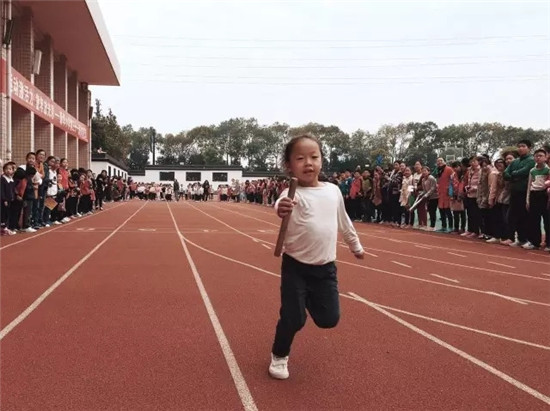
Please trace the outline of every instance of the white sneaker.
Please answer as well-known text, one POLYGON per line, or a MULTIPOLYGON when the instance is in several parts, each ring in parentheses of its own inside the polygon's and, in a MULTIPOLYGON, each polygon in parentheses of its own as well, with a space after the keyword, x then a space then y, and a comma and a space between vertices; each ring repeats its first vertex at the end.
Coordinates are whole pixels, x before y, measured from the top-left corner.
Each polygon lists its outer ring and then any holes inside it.
POLYGON ((523 247, 524 243, 523 243, 518 240, 517 240, 509 245, 511 246, 509 247, 523 247))
POLYGON ((67 223, 71 221, 71 218, 67 217, 64 218, 60 221, 63 223, 67 223))
POLYGON ((35 233, 37 230, 31 227, 28 227, 28 228, 24 230, 24 232, 31 233, 35 233))
POLYGON ((529 242, 527 242, 522 246, 523 248, 528 250, 532 250, 536 248, 533 244, 528 241, 529 242))
POLYGON ((271 363, 269 367, 269 374, 272 378, 279 379, 287 379, 289 376, 288 366, 288 362, 289 356, 283 357, 277 357, 273 354, 271 354, 271 363))
POLYGON ((486 239, 486 243, 493 244, 499 243, 500 241, 500 240, 494 237, 491 238, 487 240, 486 239))
POLYGON ((61 222, 56 220, 55 222, 54 220, 52 224, 55 225, 61 225, 62 223, 61 222))

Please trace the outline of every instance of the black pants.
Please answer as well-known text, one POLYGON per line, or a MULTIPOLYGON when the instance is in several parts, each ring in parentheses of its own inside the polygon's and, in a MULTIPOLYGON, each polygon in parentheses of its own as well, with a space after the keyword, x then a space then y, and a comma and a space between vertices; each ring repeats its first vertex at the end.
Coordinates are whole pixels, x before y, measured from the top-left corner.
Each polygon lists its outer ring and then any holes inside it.
POLYGON ((272 352, 275 356, 284 357, 288 355, 295 335, 306 323, 306 308, 317 326, 321 328, 331 328, 336 326, 340 317, 339 299, 337 277, 337 269, 334 262, 319 266, 314 266, 302 263, 284 253, 282 261, 280 318, 276 327, 276 332, 272 352))
POLYGON ((79 213, 83 214, 87 213, 92 210, 92 206, 91 195, 89 194, 87 195, 81 195, 80 200, 78 205, 78 209, 79 213))
POLYGON ((10 211, 10 203, 7 205, 4 204, 4 200, 2 198, 1 203, 1 210, 0 212, 1 224, 7 228, 8 228, 8 223, 10 211))
POLYGON ((69 217, 77 214, 77 209, 78 197, 74 196, 68 196, 66 200, 66 206, 67 216, 69 217))
POLYGON ((458 232, 459 230, 464 231, 466 230, 466 211, 462 210, 464 211, 453 211, 454 229, 455 232, 458 232))
POLYGON ((430 199, 428 202, 427 207, 430 218, 430 225, 433 229, 436 225, 437 217, 438 200, 437 198, 435 199, 430 199))
POLYGON ((103 206, 103 202, 105 194, 103 190, 97 190, 96 195, 95 203, 95 207, 96 209, 104 207, 103 206))
POLYGON ((390 203, 392 218, 392 222, 401 225, 402 220, 401 207, 399 200, 400 194, 398 193, 396 194, 391 194, 390 197, 390 203))
POLYGON ((503 204, 497 203, 491 210, 491 225, 493 232, 492 237, 503 240, 508 238, 506 235, 506 224, 504 220, 503 204))
POLYGON ((480 232, 481 217, 479 208, 477 202, 477 198, 471 198, 467 197, 463 200, 467 211, 468 225, 468 231, 471 233, 479 234, 480 232))
MULTIPOLYGON (((545 228, 548 226, 547 197, 545 189, 544 191, 530 191, 530 205, 528 213, 528 240, 536 247, 540 247, 541 243, 541 218, 543 218, 545 228)), ((548 233, 546 230, 546 234, 548 237, 548 233)))
POLYGON ((500 208, 502 217, 502 224, 501 231, 502 229, 501 235, 503 240, 509 240, 507 239, 514 241, 515 237, 513 236, 515 235, 513 231, 511 231, 509 221, 509 211, 510 209, 509 204, 503 204, 499 203, 496 205, 500 208))
POLYGON ((439 209, 442 223, 442 229, 453 228, 453 216, 451 211, 450 208, 441 208, 439 209))
POLYGON ((494 232, 493 221, 493 209, 489 208, 480 208, 481 217, 482 223, 482 233, 490 237, 491 237, 495 236, 494 232))
POLYGON ((510 199, 509 218, 509 227, 512 235, 517 232, 518 236, 518 240, 522 243, 526 242, 528 238, 527 219, 528 221, 526 206, 526 191, 518 192, 512 190, 510 199))
POLYGON ((406 206, 401 206, 401 213, 404 214, 404 224, 407 225, 413 225, 414 223, 414 213, 409 212, 409 211, 406 206))
POLYGON ((21 213, 23 209, 24 201, 15 199, 10 205, 8 223, 8 229, 15 230, 20 228, 20 221, 21 213))

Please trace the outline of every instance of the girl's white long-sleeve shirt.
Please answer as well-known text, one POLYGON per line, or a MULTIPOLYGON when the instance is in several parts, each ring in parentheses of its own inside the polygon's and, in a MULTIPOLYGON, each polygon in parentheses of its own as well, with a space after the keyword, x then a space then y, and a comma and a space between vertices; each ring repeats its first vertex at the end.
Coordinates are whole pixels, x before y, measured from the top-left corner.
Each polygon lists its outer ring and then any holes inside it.
MULTIPOLYGON (((284 252, 302 263, 313 265, 321 265, 335 261, 338 231, 342 232, 344 240, 354 254, 363 251, 362 247, 355 229, 346 212, 342 194, 336 185, 329 183, 321 183, 316 187, 297 187, 294 199, 297 203, 294 207, 291 214, 284 243, 284 252)), ((284 189, 275 205, 277 211, 280 199, 288 195, 288 189, 284 189)))

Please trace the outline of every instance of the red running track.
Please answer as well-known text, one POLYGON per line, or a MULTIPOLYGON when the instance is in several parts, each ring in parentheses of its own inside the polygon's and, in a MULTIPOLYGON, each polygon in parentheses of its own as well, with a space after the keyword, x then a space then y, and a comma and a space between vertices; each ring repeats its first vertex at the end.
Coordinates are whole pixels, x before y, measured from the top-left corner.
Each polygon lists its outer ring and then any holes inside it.
POLYGON ((550 258, 545 255, 501 248, 445 236, 390 229, 372 225, 356 224, 369 255, 365 261, 355 260, 344 247, 339 248, 338 261, 342 310, 341 322, 334 330, 319 330, 309 321, 296 338, 289 364, 291 375, 288 381, 273 381, 266 373, 279 304, 278 283, 280 260, 272 256, 279 219, 267 208, 239 204, 138 202, 134 201, 55 229, 45 229, 31 236, 16 236, 1 244, 1 409, 11 409, 364 409, 550 409, 550 284, 550 258))

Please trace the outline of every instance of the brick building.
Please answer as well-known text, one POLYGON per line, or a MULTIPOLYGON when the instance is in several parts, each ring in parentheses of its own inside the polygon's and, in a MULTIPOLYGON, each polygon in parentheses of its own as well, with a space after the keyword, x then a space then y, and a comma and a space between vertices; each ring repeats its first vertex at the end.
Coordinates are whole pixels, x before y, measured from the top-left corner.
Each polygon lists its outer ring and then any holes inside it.
POLYGON ((119 85, 120 72, 117 60, 97 2, 88 0, 39 1, 19 0, 0 0, 0 34, 2 42, 0 62, 0 91, 1 95, 0 116, 0 157, 3 161, 12 160, 19 164, 24 163, 26 152, 42 149, 49 155, 68 158, 70 167, 90 168, 91 156, 91 95, 88 85, 119 85))

